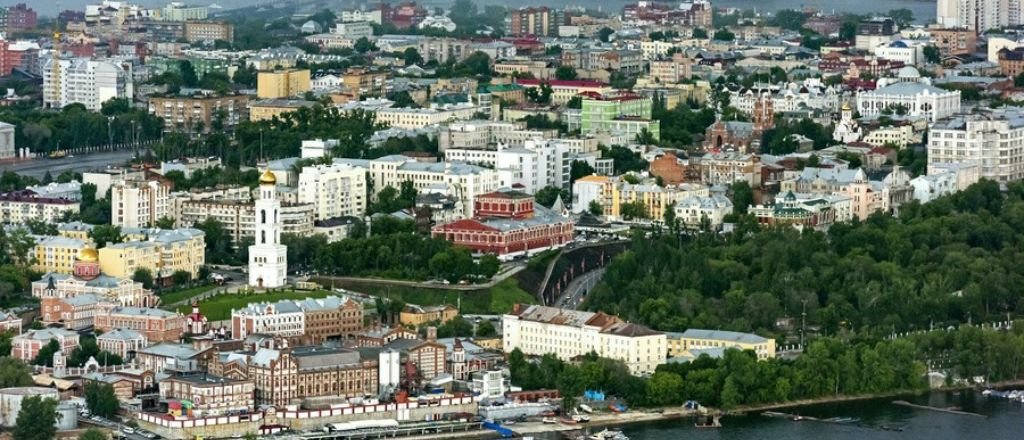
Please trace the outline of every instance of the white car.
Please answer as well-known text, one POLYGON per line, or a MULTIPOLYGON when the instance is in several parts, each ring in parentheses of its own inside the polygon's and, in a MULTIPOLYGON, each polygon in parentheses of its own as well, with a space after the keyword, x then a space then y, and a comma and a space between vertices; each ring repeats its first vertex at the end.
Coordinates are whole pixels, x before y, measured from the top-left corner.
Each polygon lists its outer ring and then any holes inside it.
POLYGON ((121 428, 121 431, 127 434, 132 434, 136 431, 132 428, 126 426, 121 428))

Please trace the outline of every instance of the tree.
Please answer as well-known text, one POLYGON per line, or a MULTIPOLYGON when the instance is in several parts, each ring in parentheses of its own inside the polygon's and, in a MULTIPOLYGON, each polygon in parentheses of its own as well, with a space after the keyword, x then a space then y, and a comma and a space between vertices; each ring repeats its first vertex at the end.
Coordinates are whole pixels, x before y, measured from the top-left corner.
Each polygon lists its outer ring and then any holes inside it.
POLYGON ((652 132, 651 132, 646 128, 642 128, 640 132, 636 134, 635 139, 636 142, 641 145, 657 145, 657 140, 652 132))
POLYGON ((174 229, 174 219, 170 217, 165 216, 158 219, 155 224, 156 227, 162 229, 174 229))
POLYGON ((784 9, 776 12, 775 18, 773 20, 776 25, 788 30, 799 31, 803 26, 807 20, 807 16, 804 12, 790 9, 784 9))
POLYGON ((572 96, 566 104, 566 108, 573 109, 582 109, 582 98, 579 96, 572 96))
POLYGON ((569 198, 568 192, 564 189, 552 186, 547 186, 537 191, 534 195, 535 202, 543 206, 550 208, 555 202, 558 197, 562 197, 563 203, 569 198))
POLYGON ((678 405, 682 402, 684 394, 684 382, 682 377, 675 373, 658 371, 653 374, 647 382, 647 395, 648 403, 655 406, 661 406, 678 405))
POLYGON ((173 282, 175 286, 184 286, 191 282, 192 278, 192 274, 188 271, 184 270, 178 270, 173 272, 171 277, 173 282))
POLYGON ((30 386, 33 384, 32 375, 32 371, 28 364, 17 358, 10 357, 8 353, 0 357, 0 388, 19 387, 30 386))
POLYGON ((365 37, 360 37, 354 44, 353 48, 359 53, 364 53, 378 50, 377 46, 370 41, 365 37))
POLYGON ((13 439, 18 440, 50 440, 56 437, 57 407, 58 403, 56 399, 39 396, 29 396, 23 398, 13 431, 13 439))
POLYGON ((102 248, 109 244, 113 244, 120 243, 124 240, 124 236, 122 235, 120 226, 105 224, 95 225, 90 231, 89 235, 96 244, 97 248, 102 248))
POLYGON ((481 320, 476 329, 476 337, 480 337, 484 338, 489 337, 493 337, 497 335, 497 332, 494 326, 490 321, 485 319, 486 320, 481 320))
POLYGON ((119 402, 115 394, 111 384, 90 381, 85 388, 85 396, 87 408, 93 414, 106 418, 116 415, 119 407, 119 402))
POLYGON ((593 199, 588 206, 588 210, 591 214, 595 216, 599 216, 603 215, 603 208, 600 203, 593 199))
POLYGON ((32 363, 36 365, 52 367, 53 363, 53 355, 61 350, 60 344, 58 343, 56 339, 51 339, 48 343, 41 348, 38 352, 32 363))
POLYGON ((933 64, 937 64, 941 62, 941 55, 940 50, 936 46, 932 45, 928 45, 923 48, 923 54, 927 62, 933 64))
POLYGON ((670 232, 675 233, 677 228, 678 222, 677 217, 675 211, 675 203, 674 202, 666 206, 663 217, 664 217, 664 224, 668 227, 670 232))
POLYGON ((12 341, 14 336, 16 336, 14 329, 0 332, 0 357, 5 357, 10 355, 12 348, 12 341))
POLYGON ((910 9, 904 8, 890 10, 887 15, 889 16, 900 29, 905 28, 912 24, 914 20, 913 12, 910 9))
POLYGON ((720 29, 715 32, 713 39, 720 41, 735 41, 735 34, 725 29, 720 29))
POLYGON ((416 48, 410 47, 405 49, 403 53, 403 59, 406 66, 418 65, 423 63, 423 59, 421 55, 416 48))
POLYGON ((749 206, 753 205, 754 199, 753 190, 747 181, 740 181, 733 184, 731 188, 733 197, 734 212, 741 214, 746 214, 749 206))
POLYGON ((78 440, 108 440, 108 436, 98 429, 96 428, 89 428, 78 436, 78 440))
POLYGON ((179 69, 181 76, 183 84, 187 87, 196 87, 199 81, 197 74, 191 62, 187 60, 181 60, 179 63, 179 69))
POLYGON ((620 206, 620 213, 625 220, 644 219, 649 219, 650 215, 645 204, 639 201, 623 203, 620 206))
POLYGON ((708 38, 708 34, 706 30, 701 28, 693 28, 692 33, 692 38, 697 39, 706 39, 708 38))
POLYGON ((134 270, 132 277, 132 281, 138 282, 142 284, 144 288, 149 289, 153 288, 154 282, 154 278, 152 272, 148 268, 140 267, 134 270))
POLYGON ((206 248, 206 259, 208 263, 215 264, 233 264, 237 262, 234 256, 234 249, 232 236, 219 221, 212 217, 208 217, 207 219, 200 223, 195 224, 194 227, 204 232, 206 248))
POLYGON ((587 162, 582 160, 573 160, 570 167, 570 185, 578 179, 583 177, 595 174, 596 170, 587 162))
POLYGON ((575 80, 578 74, 574 67, 570 65, 561 65, 556 69, 555 74, 556 79, 561 80, 575 80))
POLYGON ((602 42, 607 43, 610 41, 610 37, 616 32, 614 30, 608 27, 604 27, 599 30, 597 35, 599 40, 602 42))

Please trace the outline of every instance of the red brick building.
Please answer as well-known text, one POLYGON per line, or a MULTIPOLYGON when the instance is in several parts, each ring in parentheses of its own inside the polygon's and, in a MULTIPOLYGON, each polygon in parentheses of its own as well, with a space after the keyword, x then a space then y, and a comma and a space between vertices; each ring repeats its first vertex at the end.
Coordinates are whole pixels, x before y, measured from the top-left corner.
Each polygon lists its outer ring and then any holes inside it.
POLYGON ((686 181, 686 167, 679 163, 679 159, 675 154, 667 153, 650 162, 650 174, 656 177, 660 177, 665 185, 677 185, 686 181))
POLYGON ((387 4, 382 4, 381 8, 383 20, 391 23, 397 28, 404 29, 416 26, 425 19, 428 13, 426 9, 414 2, 404 2, 392 7, 387 4))
POLYGON ((25 3, 21 3, 6 8, 6 21, 3 25, 3 30, 9 34, 34 29, 37 25, 37 13, 32 8, 27 7, 25 3))
POLYGON ((518 191, 491 192, 477 197, 474 203, 474 218, 436 226, 432 230, 432 235, 437 238, 443 238, 457 245, 477 251, 494 254, 501 258, 505 258, 535 250, 560 247, 572 241, 574 232, 574 221, 562 215, 560 209, 552 210, 536 205, 533 196, 518 191))
POLYGON ((121 328, 134 330, 144 335, 147 341, 154 343, 179 340, 184 330, 185 324, 185 318, 182 314, 151 308, 127 307, 115 306, 111 304, 103 304, 98 308, 95 318, 95 329, 106 332, 114 329, 121 328))

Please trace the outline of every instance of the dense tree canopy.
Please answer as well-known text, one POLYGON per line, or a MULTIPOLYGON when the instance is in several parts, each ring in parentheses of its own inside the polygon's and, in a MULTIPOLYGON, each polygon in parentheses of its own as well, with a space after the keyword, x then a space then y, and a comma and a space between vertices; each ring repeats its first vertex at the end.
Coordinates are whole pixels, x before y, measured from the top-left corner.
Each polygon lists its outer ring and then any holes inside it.
POLYGON ((1004 319, 1007 313, 1024 316, 1024 303, 1011 287, 1024 281, 1024 269, 1016 262, 1023 257, 1019 245, 1024 237, 1024 185, 1012 183, 1008 197, 1001 194, 995 182, 983 181, 963 192, 922 205, 915 202, 903 205, 899 218, 877 214, 865 221, 833 225, 827 233, 780 228, 760 230, 743 216, 734 233, 722 236, 706 235, 677 239, 634 240, 632 249, 618 256, 608 267, 601 284, 590 293, 586 306, 666 330, 682 330, 691 327, 774 333, 777 319, 799 316, 806 301, 809 325, 820 326, 823 333, 834 334, 843 329, 870 334, 926 328, 933 324, 1004 319))

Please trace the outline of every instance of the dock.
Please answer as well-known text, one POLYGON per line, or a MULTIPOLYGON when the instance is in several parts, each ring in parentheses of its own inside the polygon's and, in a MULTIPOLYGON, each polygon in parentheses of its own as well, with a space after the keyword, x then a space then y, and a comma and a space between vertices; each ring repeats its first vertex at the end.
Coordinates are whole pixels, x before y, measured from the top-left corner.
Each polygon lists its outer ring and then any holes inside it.
POLYGON ((970 416, 985 418, 987 418, 987 416, 981 414, 968 412, 956 409, 948 408, 941 408, 923 405, 914 404, 903 400, 892 401, 892 404, 911 408, 915 409, 926 410, 950 414, 970 416))

